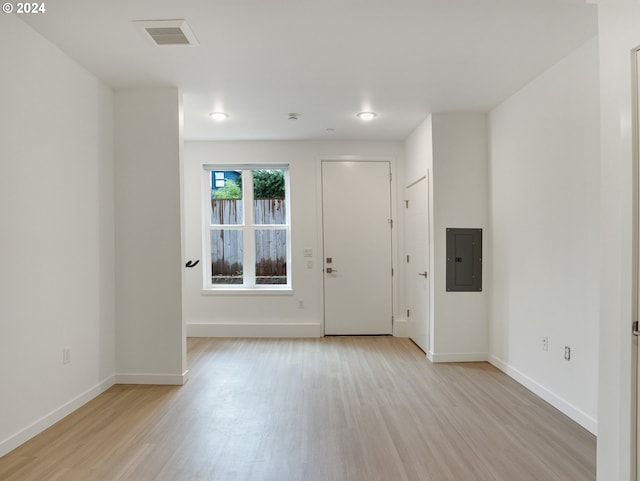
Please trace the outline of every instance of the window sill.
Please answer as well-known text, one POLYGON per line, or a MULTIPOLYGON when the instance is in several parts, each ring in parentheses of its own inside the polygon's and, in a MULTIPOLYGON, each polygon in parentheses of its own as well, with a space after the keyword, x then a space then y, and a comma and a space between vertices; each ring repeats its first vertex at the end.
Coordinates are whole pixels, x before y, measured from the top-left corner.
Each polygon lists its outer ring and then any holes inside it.
POLYGON ((201 295, 206 296, 293 296, 293 289, 290 287, 282 287, 278 288, 270 287, 255 287, 251 288, 239 287, 234 288, 232 287, 225 287, 221 288, 201 289, 201 295))

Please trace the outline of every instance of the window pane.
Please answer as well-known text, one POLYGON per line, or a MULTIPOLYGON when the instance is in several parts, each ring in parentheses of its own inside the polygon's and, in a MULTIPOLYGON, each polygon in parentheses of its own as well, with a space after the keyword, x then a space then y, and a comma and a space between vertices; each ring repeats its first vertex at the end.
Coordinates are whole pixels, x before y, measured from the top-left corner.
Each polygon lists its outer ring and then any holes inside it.
POLYGON ((286 229, 259 229, 255 231, 256 251, 256 284, 287 284, 287 247, 286 243, 287 233, 286 229))
POLYGON ((253 170, 254 198, 254 224, 286 224, 286 213, 285 206, 286 202, 285 181, 285 171, 277 169, 260 169, 258 170, 253 170))
POLYGON ((242 184, 241 171, 230 170, 228 171, 219 171, 211 172, 211 225, 237 225, 243 223, 242 184))
POLYGON ((243 267, 242 230, 237 230, 213 229, 210 234, 211 236, 211 258, 212 276, 211 280, 212 284, 243 284, 243 267))

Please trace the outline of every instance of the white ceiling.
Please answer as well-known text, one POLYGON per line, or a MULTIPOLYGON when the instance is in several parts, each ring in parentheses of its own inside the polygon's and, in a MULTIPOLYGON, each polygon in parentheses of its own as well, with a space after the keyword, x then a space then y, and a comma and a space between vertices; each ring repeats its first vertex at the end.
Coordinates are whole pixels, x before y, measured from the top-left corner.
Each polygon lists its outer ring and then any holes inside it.
POLYGON ((460 111, 488 111, 564 56, 598 33, 595 7, 578 0, 110 0, 55 0, 46 2, 47 12, 21 18, 113 88, 157 86, 176 86, 183 92, 185 119, 185 140, 298 139, 403 140, 431 112, 460 111), (201 44, 197 47, 156 47, 132 20, 186 19, 201 44), (365 124, 354 116, 363 109, 378 112, 376 119, 365 124), (227 111, 231 117, 223 123, 213 122, 208 115, 213 110, 227 111), (289 112, 302 114, 298 121, 286 120, 289 112))

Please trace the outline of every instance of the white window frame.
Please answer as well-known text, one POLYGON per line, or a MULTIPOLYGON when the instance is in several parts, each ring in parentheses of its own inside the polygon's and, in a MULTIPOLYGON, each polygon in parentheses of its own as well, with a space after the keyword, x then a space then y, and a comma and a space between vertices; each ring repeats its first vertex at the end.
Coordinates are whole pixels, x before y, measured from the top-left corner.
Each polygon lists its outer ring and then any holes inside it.
POLYGON ((291 225, 289 164, 215 164, 213 165, 203 165, 203 197, 202 201, 203 221, 203 294, 231 294, 235 293, 244 294, 252 293, 261 294, 292 294, 291 233, 291 225), (243 258, 243 284, 213 284, 211 268, 211 230, 242 230, 243 258), (254 224, 254 211, 253 170, 284 170, 286 224, 254 224), (211 172, 225 170, 242 171, 242 188, 243 216, 241 224, 211 224, 211 172), (255 230, 286 230, 286 248, 287 284, 256 284, 255 266, 256 262, 255 230))

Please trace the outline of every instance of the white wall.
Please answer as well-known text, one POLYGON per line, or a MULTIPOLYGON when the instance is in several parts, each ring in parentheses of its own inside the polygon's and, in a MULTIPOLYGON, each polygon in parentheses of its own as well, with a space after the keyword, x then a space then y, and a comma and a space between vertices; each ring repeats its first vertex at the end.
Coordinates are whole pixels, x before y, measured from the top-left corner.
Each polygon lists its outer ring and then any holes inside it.
POLYGON ((480 113, 434 113, 419 125, 405 142, 406 153, 404 186, 409 185, 429 172, 430 254, 431 275, 430 330, 430 347, 428 355, 432 361, 439 362, 487 360, 488 350, 489 300, 489 281, 485 271, 483 275, 483 292, 446 292, 446 228, 483 228, 483 264, 488 265, 489 226, 487 170, 487 115, 480 113))
POLYGON ((599 6, 600 91, 601 129, 601 157, 600 218, 602 235, 600 246, 600 291, 598 443, 597 476, 598 481, 628 481, 635 478, 635 457, 634 450, 635 414, 633 368, 637 344, 631 335, 631 324, 635 316, 633 309, 633 227, 636 223, 633 202, 635 163, 633 153, 631 63, 631 50, 640 45, 640 6, 599 6))
POLYGON ((591 431, 596 431, 597 399, 599 285, 598 271, 599 244, 599 115, 598 48, 597 39, 593 39, 541 75, 490 113, 492 249, 491 306, 491 361, 591 431), (564 361, 564 346, 571 346, 571 361, 564 361), (542 336, 549 337, 548 351, 542 351, 542 336))
POLYGON ((0 23, 0 285, 0 456, 55 422, 113 384, 115 370, 114 321, 113 120, 113 94, 109 89, 13 15, 1 15, 0 23), (65 347, 71 348, 71 362, 63 366, 62 353, 65 347))
POLYGON ((183 294, 185 319, 191 336, 318 336, 322 334, 323 310, 323 284, 322 243, 320 227, 319 162, 323 157, 347 155, 374 158, 387 158, 392 160, 392 171, 396 170, 396 161, 402 157, 402 142, 376 142, 299 141, 293 142, 186 142, 184 157, 184 185, 185 259, 202 259, 202 164, 271 162, 290 164, 292 241, 292 265, 293 295, 202 295, 202 261, 197 268, 186 270, 183 294), (313 268, 308 270, 303 253, 305 248, 313 249, 313 268), (298 308, 298 300, 304 300, 304 309, 298 308))
POLYGON ((432 124, 432 117, 430 114, 422 123, 418 125, 405 141, 404 178, 404 187, 409 185, 427 175, 433 168, 433 147, 432 124))
POLYGON ((434 315, 432 320, 433 330, 433 345, 428 357, 437 362, 460 361, 479 361, 487 359, 489 344, 488 336, 489 326, 489 295, 492 283, 483 267, 482 292, 446 292, 446 228, 483 228, 483 266, 489 266, 491 261, 488 251, 491 242, 489 233, 487 119, 484 113, 434 113, 432 117, 433 133, 433 222, 432 239, 434 250, 432 285, 434 289, 434 315))
POLYGON ((183 384, 186 374, 186 350, 182 314, 182 275, 180 191, 181 185, 180 159, 181 147, 181 102, 178 90, 174 88, 148 88, 117 91, 115 108, 116 130, 115 142, 116 148, 116 265, 117 373, 119 383, 140 383, 183 384))
MULTIPOLYGON (((430 115, 418 125, 405 141, 405 153, 403 165, 403 182, 399 189, 403 194, 406 187, 426 176, 429 183, 429 236, 430 242, 429 263, 431 280, 434 275, 433 268, 435 255, 434 244, 432 240, 433 232, 434 205, 433 198, 433 135, 432 116, 430 115)), ((429 282, 430 291, 429 314, 429 351, 433 353, 434 331, 434 322, 433 324, 435 306, 433 301, 434 297, 434 282, 429 282)), ((409 285, 405 268, 400 271, 404 281, 403 285, 409 285)), ((407 312, 404 305, 401 313, 407 312)), ((402 208, 399 213, 405 213, 402 208)), ((404 267, 404 262, 399 264, 404 267)), ((408 301, 405 296, 404 302, 408 301)))

